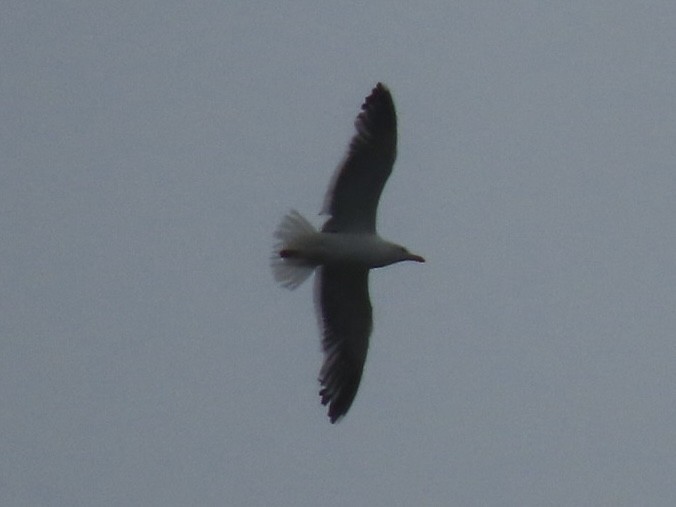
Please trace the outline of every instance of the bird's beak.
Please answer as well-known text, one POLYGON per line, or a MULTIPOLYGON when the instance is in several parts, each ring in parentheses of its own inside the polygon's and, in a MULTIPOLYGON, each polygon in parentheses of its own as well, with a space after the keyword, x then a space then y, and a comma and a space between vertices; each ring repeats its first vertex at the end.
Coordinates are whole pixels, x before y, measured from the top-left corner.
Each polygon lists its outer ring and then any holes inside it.
POLYGON ((418 255, 412 254, 411 253, 407 259, 408 260, 424 263, 425 261, 426 260, 422 257, 418 255))

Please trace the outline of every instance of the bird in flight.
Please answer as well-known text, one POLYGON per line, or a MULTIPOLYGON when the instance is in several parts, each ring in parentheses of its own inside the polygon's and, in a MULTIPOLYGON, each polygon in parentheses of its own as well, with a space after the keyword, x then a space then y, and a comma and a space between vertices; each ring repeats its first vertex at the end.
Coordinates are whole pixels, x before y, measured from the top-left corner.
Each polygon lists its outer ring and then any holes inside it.
POLYGON ((393 99, 387 87, 379 82, 364 102, 355 122, 356 129, 343 162, 338 167, 329 186, 322 213, 330 216, 319 231, 294 209, 284 217, 275 233, 277 242, 272 257, 272 268, 275 279, 284 287, 294 289, 315 271, 315 303, 321 330, 324 361, 319 374, 321 403, 328 406, 328 417, 333 424, 347 413, 356 395, 362 375, 372 328, 372 308, 368 291, 369 270, 404 261, 424 262, 423 258, 410 252, 402 246, 380 238, 376 231, 376 217, 379 198, 395 163, 397 142, 397 122, 393 99))

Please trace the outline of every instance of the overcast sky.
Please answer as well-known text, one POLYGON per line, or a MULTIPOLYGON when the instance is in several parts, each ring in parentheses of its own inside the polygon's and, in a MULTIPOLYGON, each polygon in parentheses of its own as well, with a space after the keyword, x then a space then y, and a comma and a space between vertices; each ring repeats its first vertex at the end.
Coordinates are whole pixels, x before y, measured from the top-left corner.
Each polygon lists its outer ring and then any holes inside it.
POLYGON ((589 1, 365 2, 196 2, 4 1, 0 19, 0 502, 3 506, 196 505, 246 505, 671 506, 676 492, 676 2, 589 1), (427 264, 399 264, 371 274, 374 331, 361 388, 347 418, 332 426, 319 402, 317 376, 322 361, 310 282, 291 292, 276 285, 268 268, 274 228, 291 207, 321 223, 319 212, 327 184, 348 143, 359 106, 378 80, 391 87, 399 117, 399 158, 380 202, 379 233, 426 257, 427 264))

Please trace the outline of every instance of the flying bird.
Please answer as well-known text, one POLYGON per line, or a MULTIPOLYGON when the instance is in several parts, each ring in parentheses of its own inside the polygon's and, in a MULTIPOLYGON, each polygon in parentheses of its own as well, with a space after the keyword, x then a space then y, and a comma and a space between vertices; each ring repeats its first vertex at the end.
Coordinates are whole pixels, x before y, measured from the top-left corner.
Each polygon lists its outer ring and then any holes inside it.
POLYGON ((382 239, 376 232, 376 218, 378 201, 395 162, 397 142, 397 122, 393 99, 387 87, 379 82, 364 102, 355 122, 356 130, 344 159, 337 169, 329 186, 322 212, 330 217, 319 231, 294 209, 285 216, 275 233, 277 242, 272 257, 272 268, 275 279, 284 287, 294 290, 315 270, 315 303, 321 330, 324 361, 319 374, 321 403, 328 406, 328 416, 332 424, 346 414, 355 398, 361 379, 372 329, 372 309, 368 289, 369 270, 404 261, 424 262, 423 258, 410 252, 402 246, 382 239))

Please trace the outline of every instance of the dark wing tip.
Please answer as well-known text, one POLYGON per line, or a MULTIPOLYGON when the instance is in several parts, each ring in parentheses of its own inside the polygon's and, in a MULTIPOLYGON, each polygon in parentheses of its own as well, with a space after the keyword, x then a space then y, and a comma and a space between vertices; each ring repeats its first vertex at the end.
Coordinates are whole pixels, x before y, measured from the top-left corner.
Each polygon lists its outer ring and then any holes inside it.
POLYGON ((390 94, 389 88, 384 84, 381 82, 377 82, 373 89, 372 89, 371 93, 365 100, 365 102, 367 102, 374 96, 376 96, 382 94, 390 94))
POLYGON ((392 149, 396 154, 396 115, 392 96, 388 88, 383 83, 378 82, 364 101, 361 107, 361 111, 357 117, 355 123, 356 129, 360 134, 369 136, 376 135, 393 143, 392 149), (389 135, 385 134, 389 130, 389 135))
POLYGON ((372 90, 370 95, 366 98, 362 109, 364 109, 367 104, 371 101, 375 100, 377 96, 386 95, 390 95, 389 88, 381 82, 378 82, 372 90))
POLYGON ((326 355, 324 364, 321 370, 319 380, 322 387, 320 391, 321 402, 324 406, 328 405, 328 415, 332 424, 347 414, 357 394, 362 376, 367 344, 362 344, 361 350, 356 350, 344 341, 334 342, 324 341, 326 355))
POLYGON ((340 419, 347 414, 352 404, 357 393, 361 377, 361 371, 356 378, 347 379, 343 378, 335 379, 332 381, 325 378, 319 379, 324 387, 320 390, 321 402, 324 406, 328 405, 328 416, 331 423, 335 423, 340 419), (334 385, 337 383, 342 385, 334 385))

